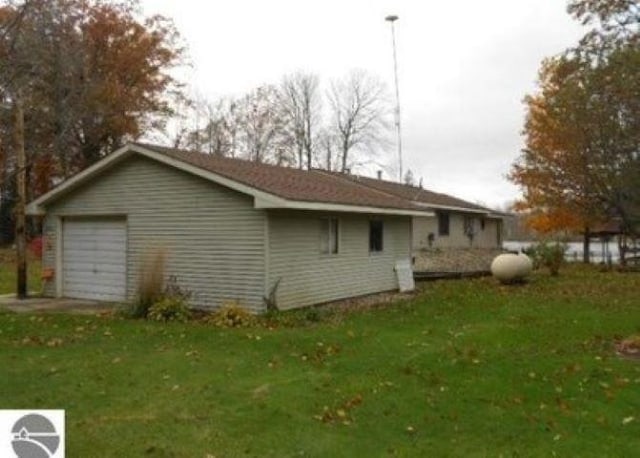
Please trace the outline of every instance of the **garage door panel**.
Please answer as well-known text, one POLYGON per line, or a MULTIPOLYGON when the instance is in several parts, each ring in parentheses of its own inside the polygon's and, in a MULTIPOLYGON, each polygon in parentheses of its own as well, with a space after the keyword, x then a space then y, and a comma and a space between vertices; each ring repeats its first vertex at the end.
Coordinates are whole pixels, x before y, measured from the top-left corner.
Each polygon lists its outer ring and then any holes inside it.
POLYGON ((65 284, 65 287, 69 289, 70 292, 75 293, 81 292, 85 294, 106 295, 111 295, 111 296, 119 294, 120 290, 117 286, 105 286, 101 283, 84 283, 80 284, 65 284))
POLYGON ((98 248, 102 250, 113 251, 119 251, 122 246, 125 242, 125 239, 106 238, 106 236, 100 235, 93 235, 90 237, 75 237, 71 235, 64 239, 65 242, 71 242, 71 249, 78 250, 89 250, 94 248, 98 248))
MULTIPOLYGON (((71 250, 65 250, 65 254, 67 254, 67 259, 71 261, 67 262, 67 267, 71 266, 71 263, 89 263, 93 265, 95 258, 94 250, 90 249, 80 250, 75 249, 71 250)), ((107 251, 101 250, 100 259, 103 262, 107 264, 123 264, 126 258, 123 254, 112 251, 107 251)))
POLYGON ((117 285, 122 277, 123 271, 105 271, 105 270, 95 273, 89 271, 67 270, 64 283, 67 284, 73 284, 77 283, 82 284, 89 282, 94 284, 98 284, 102 281, 105 282, 105 286, 114 284, 117 285))
POLYGON ((125 242, 125 239, 120 240, 108 239, 104 239, 102 236, 96 235, 94 240, 80 238, 76 238, 72 236, 64 239, 62 242, 71 243, 70 248, 77 250, 90 250, 96 248, 109 251, 119 251, 121 247, 125 242))
MULTIPOLYGON (((98 269, 94 270, 93 264, 85 263, 80 264, 76 264, 66 267, 64 271, 66 272, 65 278, 85 277, 92 277, 102 275, 108 276, 109 275, 122 275, 126 270, 126 266, 112 265, 101 265, 99 271, 98 269)), ((109 278, 105 278, 105 280, 109 278)))
POLYGON ((63 224, 63 296, 101 300, 119 301, 125 299, 126 291, 126 227, 124 219, 98 219, 65 220, 63 224))
POLYGON ((114 297, 120 293, 120 289, 116 287, 104 287, 100 284, 86 284, 82 285, 64 285, 69 289, 69 294, 73 294, 73 297, 79 297, 83 298, 90 295, 92 299, 95 299, 107 297, 111 300, 115 301, 114 297))

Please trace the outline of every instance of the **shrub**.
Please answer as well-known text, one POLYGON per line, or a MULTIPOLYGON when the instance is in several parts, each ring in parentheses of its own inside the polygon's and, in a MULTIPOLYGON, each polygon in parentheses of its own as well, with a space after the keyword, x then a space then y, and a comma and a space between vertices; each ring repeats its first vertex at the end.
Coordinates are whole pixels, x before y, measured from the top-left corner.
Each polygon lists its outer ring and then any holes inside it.
POLYGON ((163 296, 166 297, 178 298, 187 303, 191 296, 191 292, 184 289, 179 285, 177 278, 174 274, 167 279, 165 289, 164 287, 163 296))
POLYGON ((151 320, 165 322, 170 321, 185 322, 189 320, 191 316, 191 312, 185 299, 180 297, 172 297, 168 296, 155 303, 149 308, 147 318, 151 320))
POLYGON ((163 249, 157 249, 148 253, 142 258, 139 272, 137 296, 131 308, 130 313, 131 317, 140 318, 147 317, 150 307, 164 298, 164 282, 166 262, 166 251, 163 249))
POLYGON ((522 252, 523 253, 529 257, 532 261, 533 265, 533 269, 536 270, 540 268, 541 266, 541 260, 539 256, 538 249, 538 245, 532 245, 523 249, 522 252))
POLYGON ((535 251, 539 264, 548 268, 551 275, 556 276, 559 274, 560 267, 565 263, 565 253, 567 249, 567 245, 560 242, 551 243, 541 242, 537 246, 535 251))
POLYGON ((207 317, 206 321, 216 326, 221 327, 229 328, 250 326, 255 324, 257 320, 256 316, 252 314, 244 308, 236 301, 231 301, 223 304, 222 307, 211 314, 207 317))

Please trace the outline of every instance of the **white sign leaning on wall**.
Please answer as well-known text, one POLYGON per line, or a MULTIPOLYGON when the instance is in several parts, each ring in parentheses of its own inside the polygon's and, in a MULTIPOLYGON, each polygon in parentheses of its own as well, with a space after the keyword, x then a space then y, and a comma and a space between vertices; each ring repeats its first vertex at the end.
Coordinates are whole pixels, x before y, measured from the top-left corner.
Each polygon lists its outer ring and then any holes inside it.
POLYGON ((395 269, 398 281, 399 291, 404 292, 412 291, 415 289, 415 285, 412 268, 410 260, 401 260, 396 262, 395 269))
POLYGON ((65 410, 0 410, 0 457, 35 458, 65 458, 65 410))

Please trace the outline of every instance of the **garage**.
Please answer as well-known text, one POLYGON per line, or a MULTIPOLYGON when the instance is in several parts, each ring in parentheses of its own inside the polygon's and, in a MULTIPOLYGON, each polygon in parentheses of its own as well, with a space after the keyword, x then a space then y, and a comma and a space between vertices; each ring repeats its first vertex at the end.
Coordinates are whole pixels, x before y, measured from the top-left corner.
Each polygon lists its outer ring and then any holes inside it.
POLYGON ((126 298, 126 220, 122 218, 93 218, 81 219, 65 218, 63 222, 62 253, 62 295, 66 297, 107 301, 120 301, 126 298))

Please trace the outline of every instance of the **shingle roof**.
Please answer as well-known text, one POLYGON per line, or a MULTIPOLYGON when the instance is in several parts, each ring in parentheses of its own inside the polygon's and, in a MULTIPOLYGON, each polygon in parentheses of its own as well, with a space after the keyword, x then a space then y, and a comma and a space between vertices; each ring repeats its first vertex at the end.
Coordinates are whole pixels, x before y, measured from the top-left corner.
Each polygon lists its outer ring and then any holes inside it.
POLYGON ((429 206, 494 213, 491 209, 445 194, 438 193, 417 187, 383 180, 337 172, 330 172, 316 169, 304 170, 242 160, 142 143, 136 143, 137 146, 159 153, 254 188, 289 200, 363 206, 408 210, 426 210, 429 206))
POLYGON ((141 143, 136 143, 137 146, 159 153, 262 191, 288 200, 361 206, 419 211, 426 211, 424 207, 412 203, 406 199, 347 180, 315 170, 304 170, 247 161, 141 143))
POLYGON ((448 207, 466 209, 477 211, 493 212, 493 210, 446 194, 438 193, 418 187, 384 180, 361 176, 333 172, 333 174, 341 176, 341 177, 384 192, 406 199, 413 201, 417 201, 427 205, 433 205, 439 207, 448 207))

